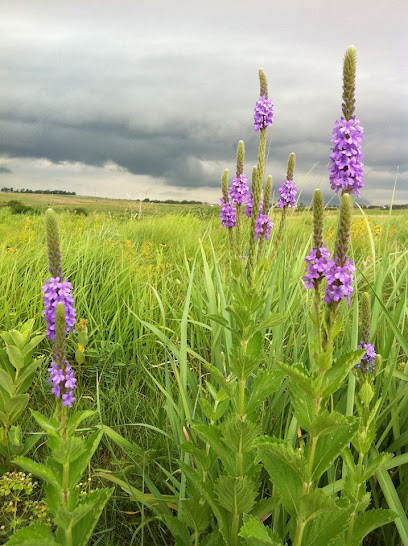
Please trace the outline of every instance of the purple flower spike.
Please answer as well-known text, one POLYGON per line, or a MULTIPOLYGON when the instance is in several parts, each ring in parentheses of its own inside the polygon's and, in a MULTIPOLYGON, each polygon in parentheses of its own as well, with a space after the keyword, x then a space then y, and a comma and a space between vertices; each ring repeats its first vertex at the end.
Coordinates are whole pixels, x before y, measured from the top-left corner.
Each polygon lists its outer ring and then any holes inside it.
POLYGON ((232 185, 230 191, 230 196, 233 201, 235 205, 239 206, 247 202, 250 196, 248 185, 248 180, 244 173, 239 176, 232 179, 232 185))
POLYGON ((353 274, 355 270, 354 263, 352 260, 346 259, 344 266, 342 266, 334 260, 329 261, 325 274, 327 283, 324 301, 326 303, 331 303, 340 301, 342 299, 346 298, 349 306, 351 306, 350 296, 353 292, 353 274))
POLYGON ((71 292, 72 286, 68 280, 58 277, 50 277, 45 283, 42 288, 43 294, 43 299, 45 310, 43 314, 47 323, 47 330, 46 337, 52 341, 55 341, 56 329, 56 307, 58 303, 64 303, 65 313, 66 334, 67 333, 74 330, 75 320, 75 310, 71 292))
POLYGON ((234 205, 231 201, 225 202, 223 198, 221 198, 220 203, 221 208, 220 213, 220 218, 222 226, 229 228, 235 227, 236 223, 236 210, 234 205))
POLYGON ((334 144, 330 157, 331 161, 331 165, 329 169, 331 187, 336 193, 340 191, 347 191, 360 197, 360 190, 364 185, 363 165, 361 162, 363 155, 361 151, 361 143, 363 139, 363 130, 358 119, 352 117, 349 121, 343 118, 339 121, 336 121, 331 140, 334 144))
POLYGON ((270 240, 271 232, 273 225, 272 219, 266 214, 259 213, 256 220, 255 229, 255 235, 254 239, 255 241, 263 237, 267 240, 270 240))
POLYGON ((265 96, 261 95, 258 100, 255 106, 254 113, 254 131, 257 132, 260 130, 264 129, 272 124, 274 118, 273 105, 272 101, 265 96))
POLYGON ((277 204, 277 207, 282 209, 285 207, 291 208, 295 206, 296 202, 296 198, 298 190, 294 182, 289 180, 285 180, 282 184, 280 188, 279 187, 280 198, 277 204))
POLYGON ((315 289, 318 281, 319 283, 324 277, 326 273, 330 260, 331 256, 329 251, 327 250, 326 245, 322 245, 321 247, 317 248, 313 248, 305 259, 307 263, 307 272, 303 279, 305 283, 306 288, 311 289, 315 289))
POLYGON ((361 371, 368 372, 376 370, 373 363, 377 355, 375 351, 374 345, 370 343, 365 343, 361 341, 357 348, 367 350, 359 364, 355 367, 363 370, 361 371))
POLYGON ((248 218, 251 218, 252 214, 253 204, 253 197, 249 193, 246 203, 245 213, 248 218))

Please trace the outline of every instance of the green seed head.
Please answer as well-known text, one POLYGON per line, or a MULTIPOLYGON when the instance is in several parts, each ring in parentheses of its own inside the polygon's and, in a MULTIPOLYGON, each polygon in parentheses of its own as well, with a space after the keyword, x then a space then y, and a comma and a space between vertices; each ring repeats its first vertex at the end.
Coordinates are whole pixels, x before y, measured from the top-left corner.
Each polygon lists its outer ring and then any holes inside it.
POLYGON ((227 169, 225 169, 222 176, 222 189, 223 199, 226 204, 228 201, 228 180, 229 170, 227 169))
POLYGON ((324 205, 322 193, 319 188, 314 191, 313 202, 313 239, 315 248, 320 248, 323 244, 323 223, 324 205))
POLYGON ((357 58, 355 46, 350 46, 346 51, 344 59, 343 70, 343 102, 342 107, 344 119, 348 120, 354 115, 355 109, 355 90, 356 68, 356 62, 357 58))
POLYGON ((238 177, 243 173, 245 154, 245 148, 244 143, 241 139, 238 144, 237 151, 237 165, 236 176, 238 177))
POLYGON ((365 343, 370 343, 371 318, 371 304, 369 295, 366 291, 361 298, 361 312, 362 336, 362 341, 365 343))
POLYGON ((349 246, 349 241, 351 222, 351 199, 349 193, 344 193, 341 197, 339 217, 336 245, 336 261, 339 265, 344 266, 347 258, 347 254, 349 246))
POLYGON ((263 96, 268 97, 268 84, 266 76, 262 68, 260 68, 259 71, 260 91, 260 95, 263 96))
POLYGON ((269 210, 270 206, 271 195, 272 189, 272 177, 273 176, 269 175, 266 182, 265 187, 263 202, 263 208, 262 212, 263 214, 267 214, 269 210))
POLYGON ((48 209, 46 212, 46 217, 45 221, 46 225, 47 242, 49 263, 49 271, 52 277, 62 277, 61 260, 59 236, 59 233, 57 217, 53 209, 48 209))
POLYGON ((287 180, 289 181, 293 181, 295 164, 296 162, 296 158, 295 153, 291 153, 289 156, 288 162, 287 173, 287 180))

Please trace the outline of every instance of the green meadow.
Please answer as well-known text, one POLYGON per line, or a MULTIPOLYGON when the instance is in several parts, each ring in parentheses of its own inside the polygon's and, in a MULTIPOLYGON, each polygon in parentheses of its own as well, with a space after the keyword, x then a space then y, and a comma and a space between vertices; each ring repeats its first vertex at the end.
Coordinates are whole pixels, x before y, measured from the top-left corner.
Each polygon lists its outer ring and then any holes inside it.
MULTIPOLYGON (((79 340, 71 333, 68 340, 68 360, 73 363, 78 380, 76 407, 97 411, 97 419, 88 426, 110 426, 86 472, 93 489, 107 486, 100 472, 111 473, 148 496, 156 488, 163 494, 174 495, 183 490, 179 446, 187 433, 180 409, 187 397, 194 419, 204 419, 198 400, 212 381, 204 362, 211 362, 222 369, 224 349, 219 327, 211 317, 222 311, 233 296, 227 233, 219 224, 218 207, 191 205, 164 205, 88 197, 0 194, 0 331, 18 328, 30 318, 35 319, 35 329, 43 333, 41 287, 48 274, 44 217, 40 214, 13 214, 5 204, 13 198, 40 212, 51 205, 58 214, 64 275, 72 282, 77 316, 87 327, 89 340, 83 349, 84 363, 74 364, 79 340), (185 376, 185 392, 179 388, 178 372, 185 376), (87 215, 73 212, 79 208, 86 209, 87 215), (114 432, 122 436, 115 442, 114 432)), ((400 517, 368 535, 363 544, 396 546, 407 543, 408 473, 408 366, 406 350, 408 335, 408 211, 353 210, 350 256, 356 263, 354 303, 367 291, 372 299, 372 337, 382 360, 374 385, 374 401, 379 400, 376 435, 372 450, 395 454, 368 482, 373 508, 391 508, 400 517)), ((310 294, 304 287, 305 257, 312 246, 312 213, 307 209, 290 211, 281 244, 275 249, 276 229, 272 230, 272 239, 261 247, 266 272, 264 289, 270 311, 284 315, 285 320, 265 336, 264 343, 265 359, 268 364, 275 360, 308 363, 309 357, 308 335, 310 294)), ((130 544, 161 545, 174 543, 168 528, 141 497, 117 486, 97 525, 92 544, 130 544)), ((295 447, 297 440, 286 380, 260 407, 263 429, 295 447)), ((52 345, 44 339, 37 351, 47 356, 30 389, 30 408, 51 416, 55 403, 46 380, 52 345)), ((343 324, 335 345, 355 349, 359 341, 358 305, 340 307, 343 324)), ((350 394, 357 384, 352 373, 328 403, 334 409, 350 416, 350 394)), ((336 461, 323 476, 326 484, 340 491, 343 486, 341 465, 336 461)), ((327 212, 323 237, 330 249, 334 247, 337 211, 327 212)), ((287 532, 287 520, 282 510, 274 513, 273 530, 283 537, 287 532)), ((22 416, 26 434, 38 433, 40 429, 27 408, 22 416)), ((29 456, 40 461, 46 449, 41 439, 29 456)), ((273 223, 278 227, 280 211, 272 210, 273 223)))

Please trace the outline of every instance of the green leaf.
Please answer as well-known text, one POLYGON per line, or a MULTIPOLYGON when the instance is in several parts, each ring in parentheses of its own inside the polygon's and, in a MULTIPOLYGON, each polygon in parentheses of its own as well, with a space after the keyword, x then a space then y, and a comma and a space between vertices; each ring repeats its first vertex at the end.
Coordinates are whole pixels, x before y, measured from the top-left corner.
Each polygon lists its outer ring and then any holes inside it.
POLYGON ((54 473, 46 466, 42 464, 35 462, 28 458, 24 457, 18 457, 12 461, 26 471, 42 479, 47 483, 53 486, 58 488, 59 486, 54 473))
POLYGON ((344 354, 335 361, 331 369, 327 370, 324 376, 324 384, 323 397, 327 398, 339 389, 350 370, 354 368, 360 361, 364 354, 364 350, 357 350, 344 354))
POLYGON ((368 464, 367 468, 364 471, 360 482, 365 482, 376 473, 379 467, 380 467, 394 456, 392 453, 382 453, 368 464))
POLYGON ((86 546, 91 538, 93 531, 102 511, 113 492, 113 488, 97 490, 85 496, 81 503, 72 514, 73 525, 72 530, 72 543, 76 546, 86 546))
POLYGON ((6 347, 6 351, 8 355, 10 361, 16 370, 20 370, 24 368, 25 366, 24 356, 21 350, 17 347, 13 345, 7 345, 6 347))
POLYGON ((291 515, 295 516, 298 512, 300 499, 303 495, 303 485, 306 481, 304 463, 299 452, 294 450, 290 445, 275 439, 269 438, 262 439, 255 441, 255 443, 261 459, 270 477, 274 487, 281 498, 282 502, 286 509, 291 515))
POLYGON ((193 430, 196 431, 202 441, 203 440, 207 445, 208 443, 216 453, 221 460, 226 470, 229 474, 233 475, 235 471, 234 465, 232 462, 231 453, 222 440, 221 434, 221 430, 214 426, 210 426, 202 424, 195 424, 195 422, 192 426, 193 430))
POLYGON ((247 415, 255 411, 260 407, 264 400, 278 390, 285 378, 286 374, 280 370, 276 369, 272 370, 260 370, 250 385, 248 401, 246 407, 247 415))
POLYGON ((183 546, 191 544, 191 540, 190 533, 186 525, 178 518, 173 516, 164 515, 157 518, 164 522, 170 531, 175 541, 175 546, 183 546))
POLYGON ((331 465, 351 440, 359 426, 359 419, 352 417, 344 417, 343 423, 339 423, 335 430, 318 438, 317 440, 312 473, 312 480, 317 481, 321 476, 331 465))
POLYGON ((197 500, 193 499, 187 499, 182 501, 182 505, 183 519, 190 528, 200 532, 205 531, 208 527, 210 523, 211 512, 209 506, 207 502, 201 502, 197 500))
POLYGON ((397 515, 396 513, 389 510, 375 509, 377 510, 371 510, 358 515, 354 523, 352 540, 349 546, 360 546, 365 536, 374 530, 384 525, 391 523, 396 519, 397 515))
POLYGON ((26 367, 23 372, 19 377, 15 385, 18 392, 24 392, 30 387, 34 377, 34 375, 37 369, 42 363, 44 359, 40 358, 34 360, 31 364, 26 367))
POLYGON ((320 513, 315 517, 306 523, 302 540, 302 546, 326 546, 330 545, 332 540, 343 534, 347 528, 351 517, 351 509, 337 509, 337 510, 320 513))
POLYGON ((33 416, 36 421, 45 432, 53 436, 59 436, 58 432, 60 427, 59 421, 55 419, 49 419, 45 417, 40 413, 34 410, 30 410, 33 416))
POLYGON ((90 435, 84 442, 84 451, 74 462, 70 464, 69 473, 69 488, 72 489, 75 487, 80 480, 94 453, 98 446, 103 435, 103 431, 101 430, 90 435))
POLYGON ((263 499, 257 502, 253 509, 251 511, 251 515, 257 519, 264 521, 275 509, 278 505, 280 501, 278 495, 263 499))
POLYGON ((249 421, 242 421, 237 414, 233 414, 224 422, 221 429, 222 431, 222 438, 227 447, 236 452, 240 451, 244 453, 250 450, 253 442, 260 432, 259 428, 256 424, 249 421))
POLYGON ((292 404, 294 409, 294 413, 300 427, 306 431, 310 432, 315 415, 314 404, 314 398, 302 388, 294 381, 290 381, 290 395, 292 404))
POLYGON ((286 315, 281 314, 277 313, 270 313, 268 316, 261 320, 259 324, 255 327, 260 331, 270 329, 282 323, 286 320, 286 315))
POLYGON ((14 396, 7 401, 5 405, 5 411, 9 416, 9 423, 11 423, 18 419, 18 418, 27 406, 29 399, 29 394, 19 394, 14 396))
POLYGON ((285 363, 277 361, 276 365, 289 376, 291 382, 297 385, 301 389, 312 397, 316 397, 317 393, 314 383, 313 378, 309 376, 307 370, 301 365, 289 365, 285 363))
POLYGON ((328 512, 338 510, 335 502, 320 489, 314 489, 302 497, 300 504, 297 521, 305 523, 310 520, 316 517, 323 512, 328 512))
POLYGON ((319 414, 314 417, 311 427, 310 434, 317 436, 323 436, 327 434, 331 434, 336 431, 339 426, 344 425, 348 425, 347 418, 343 415, 336 411, 329 412, 328 410, 322 410, 319 414))
POLYGON ((26 343, 25 341, 25 337, 17 330, 14 329, 9 331, 10 336, 16 346, 21 350, 22 350, 26 343))
POLYGON ((68 463, 71 464, 83 454, 85 450, 86 440, 75 437, 68 437, 64 439, 58 436, 48 438, 48 444, 51 450, 53 459, 63 465, 68 463))
POLYGON ((22 528, 12 535, 10 539, 7 541, 7 545, 14 546, 58 546, 59 544, 54 538, 50 527, 47 525, 39 523, 22 528))
POLYGON ((67 426, 67 435, 69 436, 73 434, 74 433, 81 422, 95 415, 96 411, 89 410, 85 410, 74 414, 68 421, 67 426))
POLYGON ((245 542, 249 546, 261 546, 265 545, 276 546, 282 546, 282 543, 277 534, 267 527, 257 519, 251 516, 244 517, 244 525, 240 528, 239 536, 244 538, 245 542))
POLYGON ((21 347, 20 347, 24 356, 26 356, 30 354, 33 350, 36 347, 44 340, 45 336, 46 335, 37 335, 32 338, 25 346, 21 347))
POLYGON ((0 369, 0 388, 2 388, 11 396, 13 396, 16 392, 14 384, 13 379, 9 374, 8 372, 2 369, 0 369))
POLYGON ((253 481, 248 476, 240 476, 236 477, 224 475, 217 480, 214 488, 220 505, 230 513, 239 513, 237 514, 247 513, 253 508, 257 494, 257 488, 253 481))

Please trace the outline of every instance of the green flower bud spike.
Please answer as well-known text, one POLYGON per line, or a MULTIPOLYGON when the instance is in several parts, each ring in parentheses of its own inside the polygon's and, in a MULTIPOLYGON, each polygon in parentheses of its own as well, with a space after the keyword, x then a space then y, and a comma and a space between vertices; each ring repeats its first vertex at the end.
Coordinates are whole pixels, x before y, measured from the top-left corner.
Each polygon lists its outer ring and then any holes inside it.
POLYGON ((224 202, 227 203, 228 201, 228 193, 229 191, 228 186, 228 182, 229 170, 227 169, 225 169, 222 176, 222 193, 224 202))
POLYGON ((349 194, 347 192, 341 196, 339 219, 336 244, 336 261, 339 265, 344 266, 347 259, 347 253, 349 246, 349 242, 352 212, 351 205, 351 199, 349 194))
POLYGON ((356 64, 357 56, 355 46, 350 46, 346 51, 344 59, 343 70, 343 100, 342 109, 345 120, 349 120, 354 115, 355 109, 355 90, 356 68, 356 64))
POLYGON ((58 224, 56 215, 53 209, 47 209, 45 218, 47 239, 49 266, 49 272, 52 277, 62 277, 61 259, 58 224))
POLYGON ((268 84, 266 76, 263 69, 261 67, 259 70, 260 91, 260 95, 265 97, 268 98, 268 84))
POLYGON ((313 239, 315 248, 321 248, 323 244, 323 225, 324 205, 322 193, 319 188, 314 191, 313 202, 313 239))
POLYGON ((366 292, 364 292, 361 301, 361 316, 362 332, 361 339, 363 343, 370 343, 371 317, 371 304, 369 294, 366 292))
POLYGON ((243 173, 245 154, 245 147, 244 143, 241 139, 238 144, 237 151, 237 161, 236 176, 238 177, 243 173))
POLYGON ((272 191, 272 177, 273 176, 269 175, 266 182, 265 187, 262 212, 263 214, 267 214, 270 208, 271 195, 272 191))
POLYGON ((288 161, 287 173, 287 177, 286 177, 288 181, 293 181, 295 165, 296 161, 296 157, 295 153, 291 153, 289 156, 288 161))

